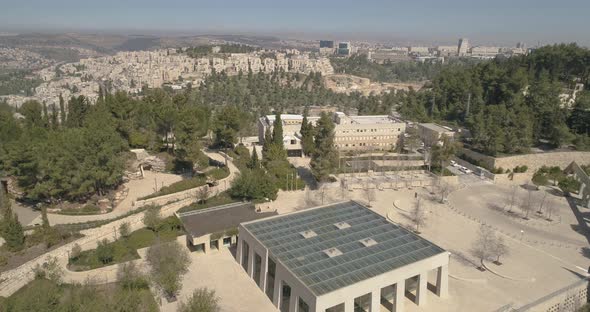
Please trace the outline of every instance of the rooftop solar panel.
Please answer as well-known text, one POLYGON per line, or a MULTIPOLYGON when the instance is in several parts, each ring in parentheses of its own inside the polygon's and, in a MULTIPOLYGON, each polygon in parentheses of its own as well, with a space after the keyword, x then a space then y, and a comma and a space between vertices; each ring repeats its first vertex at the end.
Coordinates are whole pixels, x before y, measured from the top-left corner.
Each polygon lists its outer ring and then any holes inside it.
POLYGON ((401 227, 388 221, 378 214, 355 202, 351 201, 332 205, 245 224, 244 227, 266 247, 273 258, 285 266, 313 292, 318 296, 358 282, 387 272, 403 266, 445 252, 441 248, 401 227), (317 235, 310 237, 305 237, 300 233, 311 230, 317 235), (325 251, 333 248, 340 252, 329 256, 325 251), (361 242, 368 239, 375 241, 367 246, 361 242), (350 226, 335 226, 335 224, 346 224, 350 226))

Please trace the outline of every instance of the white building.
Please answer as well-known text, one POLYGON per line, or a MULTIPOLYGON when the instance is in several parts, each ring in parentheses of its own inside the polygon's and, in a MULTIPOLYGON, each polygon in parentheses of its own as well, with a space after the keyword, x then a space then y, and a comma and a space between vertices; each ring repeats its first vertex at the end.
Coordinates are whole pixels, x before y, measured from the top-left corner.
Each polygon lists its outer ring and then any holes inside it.
MULTIPOLYGON (((356 116, 349 116, 341 112, 337 112, 333 114, 333 119, 335 124, 334 137, 334 144, 337 149, 343 151, 360 151, 383 150, 390 150, 394 149, 405 130, 406 123, 392 116, 386 115, 356 116)), ((303 116, 296 114, 281 114, 281 119, 283 127, 284 144, 289 156, 301 156, 302 152, 300 128, 303 120, 303 116)), ((267 115, 259 119, 258 124, 258 130, 259 142, 263 143, 266 131, 272 131, 273 124, 275 120, 275 115, 267 115)), ((315 125, 319 117, 308 117, 308 121, 315 125)))
POLYGON ((375 212, 355 202, 349 201, 240 224, 236 254, 236 260, 280 311, 297 312, 330 312, 381 311, 383 301, 397 312, 403 312, 406 293, 411 293, 413 301, 419 306, 425 305, 429 297, 428 276, 432 270, 437 274, 433 292, 441 298, 448 297, 448 273, 449 253, 441 248, 400 226, 390 222, 375 212))

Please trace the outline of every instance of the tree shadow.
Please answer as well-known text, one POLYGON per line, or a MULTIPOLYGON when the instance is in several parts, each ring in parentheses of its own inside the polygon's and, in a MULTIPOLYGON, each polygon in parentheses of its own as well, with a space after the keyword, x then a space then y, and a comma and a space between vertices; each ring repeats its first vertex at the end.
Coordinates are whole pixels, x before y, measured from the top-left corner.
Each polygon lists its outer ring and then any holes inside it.
POLYGON ((590 238, 589 229, 587 224, 584 218, 584 214, 580 211, 578 206, 579 200, 570 196, 566 196, 566 199, 575 216, 578 223, 575 230, 572 224, 572 229, 584 236, 590 244, 590 238))
POLYGON ((590 259, 590 248, 588 247, 582 247, 580 251, 580 254, 584 256, 585 257, 590 259))
POLYGON ((315 190, 318 188, 318 184, 310 169, 308 168, 303 166, 299 166, 298 168, 297 166, 297 173, 299 176, 305 183, 310 189, 315 190))
POLYGON ((530 184, 523 184, 519 186, 521 187, 521 188, 528 191, 530 190, 531 191, 538 191, 539 189, 538 190, 537 186, 530 184))
POLYGON ((587 276, 578 272, 572 270, 565 267, 561 267, 565 270, 580 278, 581 279, 586 279, 587 277, 587 276))
POLYGON ((468 266, 472 266, 475 268, 477 268, 481 266, 468 258, 463 252, 456 250, 446 250, 451 253, 451 257, 457 261, 459 263, 468 266))

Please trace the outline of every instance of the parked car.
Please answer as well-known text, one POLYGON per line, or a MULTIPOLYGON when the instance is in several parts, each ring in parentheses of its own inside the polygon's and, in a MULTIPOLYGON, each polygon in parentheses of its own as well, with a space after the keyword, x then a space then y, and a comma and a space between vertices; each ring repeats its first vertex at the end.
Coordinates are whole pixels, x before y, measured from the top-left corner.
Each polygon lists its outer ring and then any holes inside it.
POLYGON ((454 167, 458 167, 459 166, 456 161, 452 160, 451 159, 450 164, 454 167))

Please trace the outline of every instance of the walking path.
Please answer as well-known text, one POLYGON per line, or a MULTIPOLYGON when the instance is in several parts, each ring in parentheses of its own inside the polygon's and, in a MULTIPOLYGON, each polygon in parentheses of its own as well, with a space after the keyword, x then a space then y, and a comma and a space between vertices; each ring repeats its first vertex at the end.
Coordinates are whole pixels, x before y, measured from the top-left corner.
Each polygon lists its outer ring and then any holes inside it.
MULTIPOLYGON (((117 232, 120 225, 124 223, 129 223, 132 232, 143 227, 143 213, 138 213, 104 225, 100 227, 81 231, 84 237, 60 247, 34 259, 14 269, 2 273, 0 277, 2 281, 0 284, 0 296, 8 297, 22 287, 31 281, 34 277, 33 269, 38 265, 42 265, 50 257, 57 257, 61 263, 66 263, 69 252, 76 243, 82 247, 82 250, 86 250, 96 248, 98 241, 104 239, 113 240, 117 239, 117 232)), ((160 212, 161 217, 167 217, 172 215, 181 208, 195 202, 196 198, 182 195, 181 199, 172 203, 162 206, 160 212)), ((211 197, 225 190, 230 187, 231 183, 239 171, 229 159, 227 163, 230 173, 225 179, 220 180, 218 185, 209 188, 211 197)), ((225 161, 223 156, 215 153, 207 152, 206 155, 216 160, 225 161)), ((200 188, 192 189, 195 191, 200 188)))

